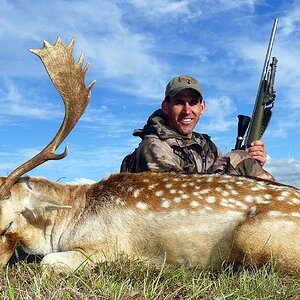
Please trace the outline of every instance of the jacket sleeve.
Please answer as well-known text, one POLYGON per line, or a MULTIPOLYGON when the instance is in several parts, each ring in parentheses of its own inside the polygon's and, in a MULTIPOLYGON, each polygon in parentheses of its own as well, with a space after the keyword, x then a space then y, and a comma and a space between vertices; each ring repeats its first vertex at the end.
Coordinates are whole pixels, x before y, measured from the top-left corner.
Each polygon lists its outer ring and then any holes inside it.
POLYGON ((176 172, 182 173, 183 171, 178 158, 173 152, 173 150, 165 141, 161 140, 155 135, 151 136, 144 137, 144 139, 137 149, 136 158, 136 172, 152 171, 153 172, 176 172))

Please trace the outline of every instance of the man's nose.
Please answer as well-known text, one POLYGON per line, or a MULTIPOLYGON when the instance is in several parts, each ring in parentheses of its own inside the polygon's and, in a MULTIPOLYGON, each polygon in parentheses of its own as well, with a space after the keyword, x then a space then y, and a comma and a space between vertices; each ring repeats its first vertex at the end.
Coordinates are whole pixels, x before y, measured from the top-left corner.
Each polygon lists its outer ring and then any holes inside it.
POLYGON ((191 107, 188 102, 186 102, 183 107, 183 111, 187 114, 189 114, 191 111, 191 107))

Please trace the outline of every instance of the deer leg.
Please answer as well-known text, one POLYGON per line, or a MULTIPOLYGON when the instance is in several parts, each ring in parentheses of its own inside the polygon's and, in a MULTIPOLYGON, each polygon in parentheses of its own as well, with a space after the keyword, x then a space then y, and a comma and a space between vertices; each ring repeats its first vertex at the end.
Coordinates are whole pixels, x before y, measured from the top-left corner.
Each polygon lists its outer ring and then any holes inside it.
POLYGON ((247 220, 237 228, 234 240, 234 246, 242 255, 246 261, 255 266, 261 266, 272 260, 277 271, 286 272, 290 274, 299 275, 300 271, 300 240, 299 221, 295 218, 287 218, 283 216, 276 216, 266 212, 264 212, 253 217, 249 216, 247 220))
POLYGON ((92 258, 92 256, 88 256, 79 251, 73 250, 74 251, 59 252, 47 254, 42 260, 41 263, 42 267, 46 269, 51 269, 61 271, 66 271, 75 270, 77 269, 93 263, 92 258))

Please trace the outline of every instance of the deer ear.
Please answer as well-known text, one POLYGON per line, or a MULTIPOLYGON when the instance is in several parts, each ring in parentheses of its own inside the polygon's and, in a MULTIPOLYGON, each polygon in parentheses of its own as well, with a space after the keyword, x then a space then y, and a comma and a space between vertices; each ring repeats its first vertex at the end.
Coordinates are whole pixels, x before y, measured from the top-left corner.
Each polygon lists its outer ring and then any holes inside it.
POLYGON ((44 211, 44 212, 62 209, 69 209, 73 206, 65 205, 64 205, 34 190, 30 185, 27 178, 27 180, 24 186, 29 192, 29 196, 28 200, 25 205, 25 209, 29 210, 33 210, 44 211))
MULTIPOLYGON (((72 207, 68 205, 64 205, 57 202, 53 200, 42 197, 42 199, 39 199, 38 202, 38 208, 45 212, 46 212, 63 209, 69 209, 72 207)), ((39 198, 41 198, 40 196, 39 198)))
POLYGON ((43 215, 43 213, 62 209, 69 209, 72 207, 67 205, 63 205, 53 200, 45 199, 41 194, 38 198, 35 194, 35 196, 31 197, 29 207, 26 207, 22 212, 22 214, 28 221, 33 222, 43 215))
POLYGON ((70 206, 61 204, 53 200, 48 198, 41 194, 37 194, 33 193, 30 198, 30 199, 22 213, 26 218, 33 219, 37 219, 39 215, 43 214, 44 213, 56 210, 65 209, 69 209, 72 207, 70 206))

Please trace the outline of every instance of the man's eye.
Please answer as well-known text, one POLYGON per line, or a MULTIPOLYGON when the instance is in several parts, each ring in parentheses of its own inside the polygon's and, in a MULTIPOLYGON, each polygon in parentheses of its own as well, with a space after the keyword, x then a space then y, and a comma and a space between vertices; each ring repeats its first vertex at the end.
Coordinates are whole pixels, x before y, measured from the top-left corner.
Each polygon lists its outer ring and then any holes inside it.
POLYGON ((178 100, 180 99, 174 101, 174 105, 181 105, 181 106, 185 105, 185 102, 182 100, 178 100))
POLYGON ((181 106, 187 105, 186 104, 186 103, 190 105, 188 106, 194 106, 198 104, 199 102, 199 100, 198 99, 192 100, 188 102, 185 101, 180 99, 178 99, 174 101, 174 105, 181 106))
POLYGON ((197 100, 193 100, 189 102, 190 107, 191 106, 194 106, 198 104, 199 102, 199 100, 195 99, 197 100))

